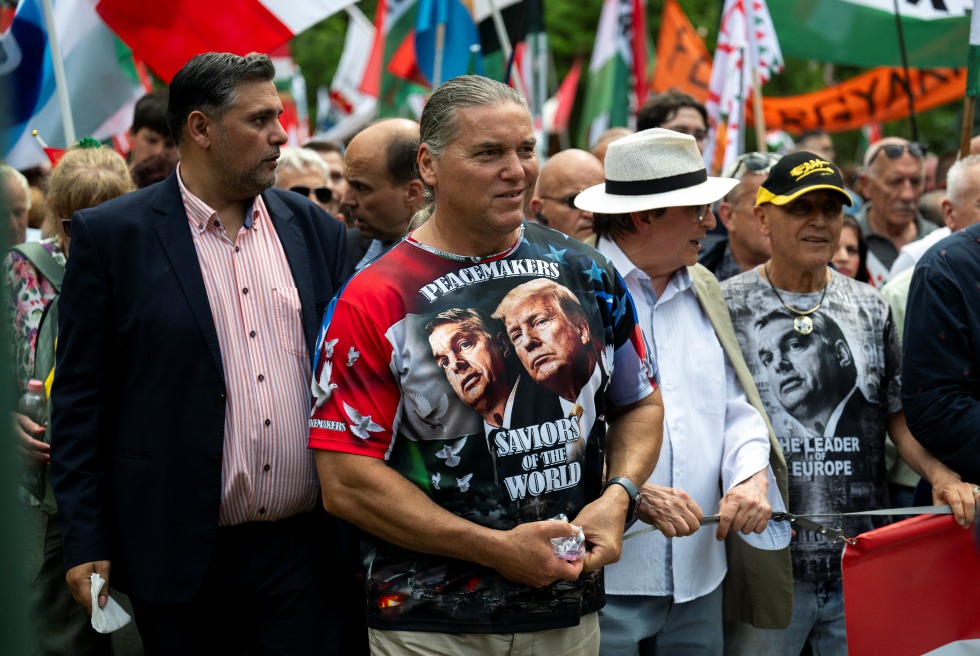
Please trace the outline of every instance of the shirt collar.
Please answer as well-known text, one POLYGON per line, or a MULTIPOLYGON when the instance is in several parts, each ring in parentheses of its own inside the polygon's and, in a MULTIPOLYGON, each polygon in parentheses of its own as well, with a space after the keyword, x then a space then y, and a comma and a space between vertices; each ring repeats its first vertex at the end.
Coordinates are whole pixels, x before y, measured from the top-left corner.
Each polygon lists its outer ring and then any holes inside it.
MULTIPOLYGON (((187 188, 183 182, 180 169, 180 163, 178 162, 176 173, 179 187, 187 217, 192 229, 199 234, 210 228, 215 229, 220 225, 221 221, 216 211, 187 188)), ((262 213, 264 206, 261 196, 256 196, 247 210, 244 228, 249 229, 260 226, 262 213)))

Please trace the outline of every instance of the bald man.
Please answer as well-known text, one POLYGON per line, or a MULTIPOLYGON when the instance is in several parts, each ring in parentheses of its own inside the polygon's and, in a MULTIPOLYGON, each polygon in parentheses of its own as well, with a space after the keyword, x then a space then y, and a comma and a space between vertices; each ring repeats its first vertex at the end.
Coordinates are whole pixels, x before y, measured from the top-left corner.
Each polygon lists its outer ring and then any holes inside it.
POLYGON ((560 152, 550 158, 540 170, 535 193, 530 202, 530 208, 539 222, 583 242, 593 235, 593 213, 575 208, 574 199, 582 190, 604 182, 604 171, 601 162, 593 155, 585 151, 577 149, 569 149, 560 152))
POLYGON ((604 162, 606 151, 611 143, 628 135, 633 134, 633 130, 625 127, 612 127, 603 132, 592 146, 591 152, 600 162, 604 162))
POLYGON ((387 119, 372 124, 357 134, 350 142, 345 154, 345 177, 349 186, 340 203, 349 206, 356 230, 349 235, 349 261, 355 271, 361 269, 392 246, 403 237, 413 216, 423 204, 424 186, 418 175, 415 162, 419 144, 419 128, 417 123, 406 119, 387 119))

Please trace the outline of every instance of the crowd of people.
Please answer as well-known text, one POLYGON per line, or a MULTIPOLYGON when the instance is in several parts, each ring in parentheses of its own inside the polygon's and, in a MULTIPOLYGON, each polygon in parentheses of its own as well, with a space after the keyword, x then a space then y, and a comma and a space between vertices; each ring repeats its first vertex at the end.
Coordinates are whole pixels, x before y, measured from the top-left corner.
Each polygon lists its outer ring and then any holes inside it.
POLYGON ((89 139, 69 149, 47 176, 0 165, 0 202, 10 245, 5 264, 13 378, 21 391, 41 379, 50 393, 48 422, 12 413, 17 446, 32 649, 41 654, 847 654, 840 543, 812 530, 772 520, 774 512, 819 515, 851 537, 882 525, 883 518, 838 515, 925 503, 948 504, 959 525, 973 525, 980 486, 977 282, 980 211, 980 154, 932 171, 937 194, 926 200, 928 155, 925 145, 893 135, 868 146, 856 177, 843 175, 827 133, 806 133, 789 152, 745 152, 716 178, 701 158, 709 122, 702 104, 677 91, 654 95, 638 113, 636 131, 614 127, 587 150, 566 149, 541 162, 527 102, 515 90, 488 78, 462 75, 434 89, 419 120, 379 119, 342 145, 320 140, 289 148, 269 57, 207 52, 188 61, 165 90, 150 93, 136 105, 129 159, 89 139), (89 628, 89 615, 113 597, 136 621, 108 637, 89 628), (93 598, 91 576, 107 582, 93 598))

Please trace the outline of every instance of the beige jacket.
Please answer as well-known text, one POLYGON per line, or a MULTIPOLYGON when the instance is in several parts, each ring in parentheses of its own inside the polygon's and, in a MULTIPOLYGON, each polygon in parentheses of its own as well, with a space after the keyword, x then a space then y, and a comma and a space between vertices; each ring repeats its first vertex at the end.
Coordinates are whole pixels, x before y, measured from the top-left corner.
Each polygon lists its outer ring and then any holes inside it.
MULTIPOLYGON (((793 580, 789 547, 776 551, 767 551, 751 547, 740 537, 730 534, 726 541, 728 572, 724 581, 724 619, 746 622, 760 628, 782 629, 789 625, 792 611, 793 580)), ((760 412, 769 430, 770 448, 770 461, 783 501, 788 505, 788 486, 786 462, 762 404, 757 388, 736 339, 734 328, 717 279, 707 268, 697 264, 688 269, 692 279, 695 294, 714 328, 720 343, 730 360, 749 402, 760 412)))

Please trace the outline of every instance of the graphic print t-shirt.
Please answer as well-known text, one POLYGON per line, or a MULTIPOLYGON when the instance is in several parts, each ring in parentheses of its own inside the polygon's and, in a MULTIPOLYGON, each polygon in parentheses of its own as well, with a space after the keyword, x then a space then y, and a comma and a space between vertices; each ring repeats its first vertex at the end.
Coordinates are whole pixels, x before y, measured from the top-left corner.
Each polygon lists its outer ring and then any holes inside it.
MULTIPOLYGON (((309 447, 381 458, 444 509, 484 526, 507 531, 522 522, 545 520, 563 512, 570 520, 601 492, 606 402, 624 407, 652 393, 655 367, 646 354, 627 287, 604 256, 575 240, 538 225, 528 224, 514 248, 497 258, 463 258, 434 251, 408 238, 354 277, 328 310, 318 344, 313 383, 314 405, 310 423, 309 447)), ((602 605, 601 580, 596 574, 538 589, 520 585, 474 563, 412 552, 365 534, 361 545, 367 571, 369 626, 426 631, 513 632, 570 626, 602 605)))
MULTIPOLYGON (((887 496, 884 459, 884 442, 887 416, 901 409, 900 369, 901 353, 887 304, 873 287, 834 273, 822 304, 822 292, 797 294, 779 290, 784 302, 803 312, 820 303, 820 308, 810 315, 814 331, 805 337, 793 329, 794 314, 788 311, 759 272, 752 270, 723 282, 722 287, 741 347, 787 461, 789 480, 789 512, 796 514, 839 513, 886 508, 887 496)), ((790 545, 796 581, 839 581, 842 549, 817 533, 796 527, 797 536, 790 545)), ((842 527, 850 538, 878 526, 869 518, 853 518, 842 522, 828 518, 825 524, 842 527)))

